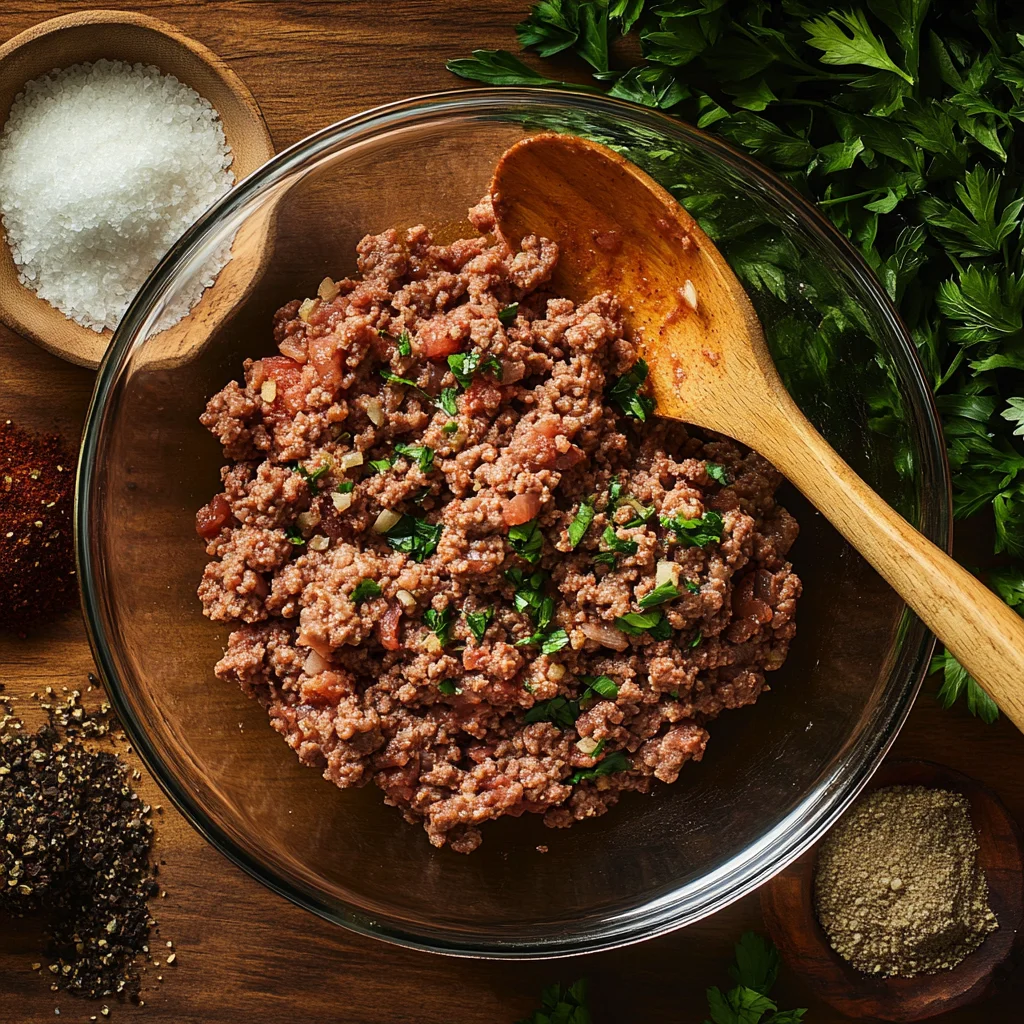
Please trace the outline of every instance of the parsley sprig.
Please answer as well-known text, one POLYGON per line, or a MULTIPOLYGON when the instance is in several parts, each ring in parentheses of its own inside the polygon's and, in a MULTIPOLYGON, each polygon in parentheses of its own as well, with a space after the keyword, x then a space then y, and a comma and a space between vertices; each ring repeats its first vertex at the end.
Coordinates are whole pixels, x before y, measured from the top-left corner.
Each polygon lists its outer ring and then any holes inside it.
MULTIPOLYGON (((910 330, 942 416, 954 487, 954 512, 959 519, 982 515, 991 532, 994 551, 1013 572, 1024 570, 1024 165, 1017 140, 1024 105, 1024 37, 1018 5, 992 0, 955 4, 906 0, 818 0, 767 4, 760 0, 697 0, 689 4, 647 0, 547 0, 534 5, 517 29, 519 43, 543 57, 575 54, 596 78, 588 88, 673 114, 742 148, 814 200, 871 265, 910 330), (642 58, 634 67, 612 69, 608 55, 612 39, 633 32, 642 58)), ((778 229, 736 198, 708 186, 677 153, 627 130, 612 137, 583 117, 547 125, 610 142, 669 186, 720 247, 758 305, 776 321, 772 348, 788 382, 834 420, 836 389, 822 386, 866 324, 823 269, 808 264, 778 229), (811 316, 794 315, 794 303, 809 303, 811 316)), ((897 469, 911 473, 900 383, 882 361, 859 369, 849 414, 856 417, 867 392, 870 427, 894 441, 897 469)), ((556 83, 505 51, 476 50, 472 57, 448 64, 457 75, 493 84, 543 86, 556 83)), ((935 664, 945 672, 944 700, 963 692, 977 714, 995 713, 947 654, 935 664)), ((630 381, 611 397, 628 414, 646 413, 630 381)))

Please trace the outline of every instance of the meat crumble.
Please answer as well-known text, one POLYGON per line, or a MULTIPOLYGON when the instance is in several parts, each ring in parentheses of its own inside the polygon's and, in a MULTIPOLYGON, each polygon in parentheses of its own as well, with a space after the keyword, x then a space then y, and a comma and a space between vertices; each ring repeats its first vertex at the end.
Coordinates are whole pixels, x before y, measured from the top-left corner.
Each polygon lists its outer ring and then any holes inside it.
POLYGON ((432 844, 467 853, 479 846, 484 821, 533 811, 555 828, 605 813, 626 790, 649 792, 655 779, 674 783, 685 762, 703 757, 710 722, 723 710, 753 704, 787 656, 801 584, 786 558, 799 527, 773 497, 782 477, 766 460, 730 439, 655 418, 645 387, 646 370, 610 293, 576 305, 546 288, 559 254, 552 241, 528 236, 514 253, 494 238, 491 205, 486 199, 469 212, 478 236, 438 246, 425 226, 364 237, 357 247, 358 278, 322 281, 316 297, 284 305, 273 320, 278 354, 244 363, 244 383, 231 382, 210 400, 201 420, 224 447, 223 489, 196 516, 210 559, 198 590, 207 617, 236 625, 215 674, 259 700, 298 758, 343 789, 374 782, 409 821, 422 823, 432 844))

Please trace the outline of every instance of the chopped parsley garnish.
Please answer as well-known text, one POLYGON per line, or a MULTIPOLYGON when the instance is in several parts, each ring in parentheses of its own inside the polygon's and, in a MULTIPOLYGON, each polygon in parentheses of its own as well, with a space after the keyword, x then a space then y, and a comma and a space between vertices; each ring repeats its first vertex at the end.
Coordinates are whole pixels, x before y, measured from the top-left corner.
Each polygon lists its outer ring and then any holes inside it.
POLYGON ((615 751, 607 756, 598 764, 592 768, 579 770, 572 775, 570 782, 574 785, 584 781, 590 781, 602 776, 624 771, 631 770, 632 765, 623 751, 615 751))
POLYGON ((702 630, 698 629, 688 645, 689 648, 696 648, 703 642, 703 635, 702 630))
POLYGON ((449 605, 439 612, 433 608, 429 608, 424 612, 423 621, 439 640, 442 646, 446 646, 451 641, 451 634, 454 624, 453 606, 449 605))
POLYGON ((691 593, 700 593, 700 584, 696 581, 687 579, 683 581, 684 587, 691 593))
POLYGON ((485 633, 495 614, 493 607, 488 607, 479 612, 464 612, 464 617, 467 625, 479 644, 482 643, 485 633))
POLYGON ((441 428, 444 433, 449 434, 456 432, 458 428, 458 422, 451 420, 446 423, 441 428))
POLYGON ((396 341, 398 352, 401 356, 406 357, 411 355, 411 337, 408 331, 403 329, 396 341))
POLYGON ((558 629, 548 633, 541 638, 540 647, 542 654, 547 655, 553 654, 567 646, 569 642, 569 637, 564 629, 558 629))
POLYGON ((687 519, 680 513, 674 517, 661 516, 659 521, 662 527, 672 531, 681 542, 688 546, 697 546, 703 548, 710 544, 721 540, 723 525, 723 518, 719 512, 711 510, 696 518, 687 519))
POLYGON ((622 503, 630 505, 634 510, 636 515, 625 524, 625 528, 632 528, 640 526, 646 523, 655 514, 655 508, 653 505, 647 506, 643 505, 638 499, 628 496, 622 499, 622 503))
POLYGON ((614 624, 619 630, 630 635, 639 635, 646 632, 653 638, 659 640, 668 639, 672 633, 671 626, 661 611, 642 613, 630 613, 616 618, 614 624))
POLYGON ((395 452, 417 462, 422 473, 428 473, 432 470, 434 461, 434 450, 428 446, 422 445, 410 445, 400 442, 395 444, 395 452))
POLYGON ((513 324, 518 314, 519 307, 519 303, 515 302, 505 307, 498 312, 498 319, 503 326, 507 327, 513 324))
POLYGON ((457 695, 463 692, 452 679, 444 679, 437 684, 438 691, 446 695, 457 695))
POLYGON ((389 471, 392 467, 392 461, 389 457, 384 459, 369 460, 367 464, 376 474, 383 474, 389 471))
POLYGON ((506 572, 506 578, 516 588, 513 598, 513 603, 516 610, 520 612, 528 612, 536 617, 544 600, 543 589, 549 575, 543 570, 536 570, 528 577, 519 569, 511 569, 506 572))
POLYGON ((616 530, 614 526, 609 525, 602 535, 602 539, 611 552, 633 555, 638 551, 638 542, 630 540, 623 540, 618 537, 616 530))
POLYGON ((346 480, 340 482, 335 489, 337 493, 351 493, 354 489, 354 481, 346 480))
POLYGON ((372 598, 379 597, 382 593, 382 589, 375 581, 368 579, 362 579, 353 590, 351 596, 351 600, 353 604, 357 604, 372 598))
POLYGON ((608 503, 607 508, 609 512, 614 510, 617 506, 622 497, 624 489, 623 484, 616 478, 609 483, 608 496, 608 503))
POLYGON ((614 566, 615 564, 616 557, 615 552, 607 551, 605 552, 600 552, 594 556, 592 560, 595 565, 605 564, 603 565, 614 566))
POLYGON ((548 700, 535 703, 525 714, 523 721, 527 724, 543 721, 550 721, 564 731, 572 729, 579 714, 579 708, 577 703, 563 696, 557 696, 548 700))
POLYGON ((536 564, 540 558, 544 539, 536 519, 534 519, 524 524, 513 526, 509 529, 509 542, 514 552, 531 564, 536 564))
POLYGON ((417 562, 421 562, 434 553, 438 545, 443 529, 441 524, 433 525, 419 518, 406 514, 384 535, 385 539, 394 550, 408 554, 417 562))
POLYGON ((627 373, 616 379, 608 389, 608 397, 618 405, 624 414, 638 419, 643 422, 654 410, 655 402, 652 397, 640 394, 640 390, 648 376, 648 366, 645 360, 639 359, 627 373))
POLYGON ((513 598, 513 603, 516 610, 530 615, 534 619, 535 630, 531 635, 516 642, 516 646, 539 646, 542 654, 552 654, 568 645, 569 639, 564 629, 551 630, 550 626, 554 611, 555 602, 553 597, 543 595, 543 588, 548 579, 548 574, 542 570, 538 570, 528 577, 520 570, 513 569, 506 572, 506 577, 516 588, 513 598))
POLYGON ((595 510, 592 498, 582 501, 568 528, 568 536, 571 549, 575 549, 583 538, 593 521, 595 514, 595 510))
POLYGON ((456 400, 458 392, 456 388, 447 387, 442 389, 438 397, 435 401, 435 405, 451 417, 455 417, 459 414, 456 400))
POLYGON ((422 487, 412 498, 412 501, 417 504, 421 504, 431 493, 432 489, 430 485, 422 487))
POLYGON ((292 524, 286 531, 286 539, 292 544, 296 546, 304 545, 306 541, 298 527, 292 524))
POLYGON ((498 359, 492 353, 485 354, 477 350, 469 352, 460 352, 448 356, 448 365, 459 384, 465 389, 469 387, 475 374, 479 372, 490 372, 500 381, 502 374, 502 368, 498 359))
POLYGON ((676 585, 671 582, 666 582, 653 590, 639 600, 639 604, 642 609, 648 609, 671 600, 679 596, 680 592, 676 585))
POLYGON ((723 485, 728 485, 730 481, 723 466, 719 464, 711 462, 705 462, 705 468, 708 476, 713 480, 723 485))
POLYGON ((415 382, 400 376, 385 368, 381 368, 379 372, 381 377, 388 383, 394 384, 398 384, 411 387, 417 390, 421 390, 415 382))
POLYGON ((586 689, 579 699, 580 707, 585 707, 598 696, 613 699, 618 698, 619 686, 607 675, 583 676, 582 680, 586 685, 586 689))
POLYGON ((307 482, 310 492, 315 495, 319 489, 319 478, 329 471, 333 464, 329 457, 325 457, 316 469, 311 472, 304 467, 301 463, 295 462, 292 466, 293 471, 297 473, 307 482))

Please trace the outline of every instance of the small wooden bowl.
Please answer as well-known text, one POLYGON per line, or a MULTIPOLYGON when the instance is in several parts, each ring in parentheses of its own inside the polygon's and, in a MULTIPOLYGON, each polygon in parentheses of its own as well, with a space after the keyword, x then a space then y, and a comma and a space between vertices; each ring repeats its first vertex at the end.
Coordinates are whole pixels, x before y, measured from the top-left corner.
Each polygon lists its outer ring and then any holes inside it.
MULTIPOLYGON (((45 21, 19 34, 0 47, 0 128, 6 122, 14 99, 28 81, 53 70, 104 58, 151 64, 193 88, 217 109, 234 156, 232 170, 238 182, 274 155, 272 140, 258 105, 241 79, 211 50, 162 21, 136 13, 92 9, 45 21)), ((78 324, 22 285, 0 224, 0 321, 59 357, 94 369, 98 365, 112 337, 109 329, 99 333, 78 324)))
POLYGON ((990 905, 998 920, 999 929, 987 937, 981 946, 951 971, 908 978, 879 978, 858 972, 832 950, 814 911, 812 888, 817 856, 817 845, 761 889, 762 908, 767 928, 784 958, 821 999, 853 1019, 893 1022, 921 1021, 967 1005, 985 996, 1008 966, 1024 915, 1024 866, 1019 828, 1001 802, 989 788, 951 769, 924 761, 886 761, 876 774, 867 791, 895 785, 921 786, 956 791, 969 799, 972 822, 979 839, 978 861, 988 881, 990 905))

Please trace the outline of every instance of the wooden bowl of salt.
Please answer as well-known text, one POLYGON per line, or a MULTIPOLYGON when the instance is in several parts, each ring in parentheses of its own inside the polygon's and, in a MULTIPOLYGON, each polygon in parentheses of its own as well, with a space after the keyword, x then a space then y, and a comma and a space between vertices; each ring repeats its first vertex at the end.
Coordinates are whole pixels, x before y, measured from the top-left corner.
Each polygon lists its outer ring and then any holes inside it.
MULTIPOLYGON (((233 160, 230 168, 237 183, 273 156, 275 150, 258 104, 240 78, 211 50, 161 20, 126 11, 90 10, 48 20, 16 36, 0 47, 0 125, 6 124, 15 99, 27 82, 58 69, 105 59, 153 66, 195 90, 217 110, 233 160)), ((99 364, 113 335, 109 329, 98 332, 71 319, 22 283, 4 232, 0 225, 0 318, 8 327, 62 358, 94 369, 99 364)), ((233 257, 188 316, 166 331, 168 356, 194 349, 203 319, 213 322, 223 315, 210 307, 235 302, 250 288, 262 258, 263 239, 237 239, 233 257)), ((58 146, 53 159, 60 160, 58 146)))
POLYGON ((923 1021, 982 1000, 1010 969, 1024 913, 1024 867, 1020 831, 1000 799, 984 785, 956 771, 930 762, 896 760, 883 763, 865 792, 893 786, 918 786, 961 793, 969 801, 971 822, 978 839, 978 863, 988 882, 989 904, 1000 926, 952 970, 909 977, 882 977, 860 973, 834 951, 816 916, 813 891, 819 843, 761 889, 762 910, 769 933, 790 967, 824 1001, 847 1016, 860 1021, 905 1022, 923 1021))

